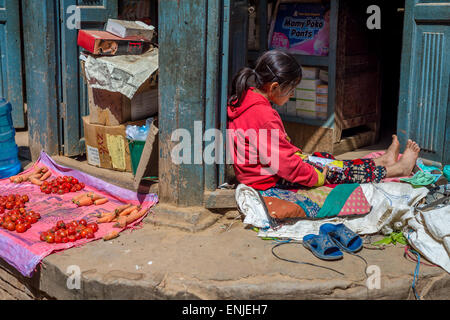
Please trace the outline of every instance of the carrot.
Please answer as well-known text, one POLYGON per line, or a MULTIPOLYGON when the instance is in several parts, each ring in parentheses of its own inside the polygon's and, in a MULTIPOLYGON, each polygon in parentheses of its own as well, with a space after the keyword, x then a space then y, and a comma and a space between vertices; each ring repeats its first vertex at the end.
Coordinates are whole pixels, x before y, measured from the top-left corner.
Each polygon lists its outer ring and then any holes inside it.
POLYGON ((87 197, 83 198, 80 198, 82 199, 75 201, 75 203, 78 207, 83 206, 89 206, 93 204, 93 200, 91 198, 87 197))
POLYGON ((116 216, 114 212, 111 212, 106 215, 98 219, 97 218, 97 223, 107 223, 112 221, 116 216))
POLYGON ((43 173, 47 173, 49 171, 47 167, 46 166, 42 166, 44 167, 41 167, 41 172, 43 173))
POLYGON ((30 182, 36 185, 40 185, 39 186, 43 184, 43 182, 36 178, 32 177, 29 179, 30 182))
POLYGON ((119 213, 119 216, 124 216, 128 215, 135 210, 139 209, 138 208, 137 206, 132 206, 128 208, 119 213))
POLYGON ((47 179, 51 176, 51 172, 49 171, 48 171, 39 179, 42 181, 46 180, 47 179))
POLYGON ((103 199, 98 199, 94 201, 95 206, 96 205, 100 205, 104 204, 108 202, 108 199, 106 198, 101 198, 103 199))
POLYGON ((116 214, 118 214, 122 212, 124 210, 130 207, 131 205, 132 204, 128 204, 120 206, 115 209, 116 214))
POLYGON ((127 217, 125 216, 119 216, 117 220, 117 223, 112 227, 124 228, 127 224, 127 217))
POLYGON ((145 215, 148 211, 148 208, 145 208, 138 211, 136 210, 132 212, 129 216, 127 216, 126 220, 126 224, 132 223, 133 222, 145 215))
POLYGON ((72 202, 74 202, 79 200, 84 197, 87 197, 87 193, 83 193, 81 194, 80 194, 76 196, 73 198, 72 197, 72 202))
POLYGON ((32 175, 27 179, 30 181, 30 179, 34 178, 40 180, 40 179, 42 176, 42 174, 41 173, 37 173, 32 175))
POLYGON ((104 198, 104 197, 99 195, 92 192, 90 192, 89 194, 88 192, 88 197, 92 198, 93 201, 99 200, 104 198))
POLYGON ((114 230, 112 231, 103 237, 103 241, 104 239, 105 241, 113 239, 119 236, 119 232, 114 230))

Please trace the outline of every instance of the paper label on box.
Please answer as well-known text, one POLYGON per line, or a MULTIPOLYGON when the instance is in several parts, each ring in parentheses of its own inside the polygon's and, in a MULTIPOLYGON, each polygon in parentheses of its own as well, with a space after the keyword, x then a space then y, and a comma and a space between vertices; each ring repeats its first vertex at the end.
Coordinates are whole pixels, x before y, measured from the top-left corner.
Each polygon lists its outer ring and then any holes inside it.
POLYGON ((99 151, 98 149, 87 145, 87 160, 90 165, 99 166, 100 166, 100 162, 99 151))
POLYGON ((107 146, 108 149, 111 157, 112 167, 115 169, 124 170, 122 171, 126 170, 125 148, 124 139, 121 135, 114 135, 106 134, 107 146))

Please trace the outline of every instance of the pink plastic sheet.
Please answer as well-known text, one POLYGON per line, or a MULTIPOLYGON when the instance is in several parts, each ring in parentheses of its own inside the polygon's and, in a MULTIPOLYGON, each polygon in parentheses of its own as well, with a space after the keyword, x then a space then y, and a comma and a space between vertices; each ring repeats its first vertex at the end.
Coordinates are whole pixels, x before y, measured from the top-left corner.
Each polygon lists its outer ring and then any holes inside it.
MULTIPOLYGON (((20 273, 27 277, 31 277, 37 266, 43 258, 55 252, 68 249, 74 246, 80 246, 94 240, 100 239, 112 230, 121 231, 125 229, 113 228, 113 223, 107 223, 99 224, 99 230, 95 233, 95 237, 91 239, 83 239, 67 243, 49 244, 40 240, 40 233, 53 227, 57 221, 62 220, 67 222, 84 218, 88 223, 97 221, 96 214, 106 211, 110 211, 120 205, 128 203, 135 205, 140 205, 144 208, 152 208, 158 201, 157 194, 140 194, 105 182, 99 179, 73 169, 67 168, 56 164, 46 153, 42 152, 38 160, 33 167, 24 172, 33 171, 35 166, 46 165, 53 174, 48 180, 64 175, 72 176, 85 183, 87 187, 82 191, 63 195, 45 194, 41 192, 39 186, 26 182, 19 184, 10 183, 9 179, 0 180, 0 195, 15 194, 27 194, 30 199, 25 208, 40 213, 41 219, 24 233, 13 232, 0 228, 0 257, 16 268, 20 273), (108 203, 98 206, 78 207, 70 201, 76 194, 92 191, 105 196, 109 199, 108 203)), ((131 228, 142 220, 145 216, 126 227, 131 228)))

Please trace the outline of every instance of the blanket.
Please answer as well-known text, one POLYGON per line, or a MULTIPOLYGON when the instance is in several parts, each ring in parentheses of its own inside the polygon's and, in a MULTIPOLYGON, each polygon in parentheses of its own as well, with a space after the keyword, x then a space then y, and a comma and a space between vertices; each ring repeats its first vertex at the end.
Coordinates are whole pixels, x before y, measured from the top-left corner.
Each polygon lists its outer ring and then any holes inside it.
MULTIPOLYGON (((62 220, 66 222, 85 218, 88 223, 97 221, 95 215, 104 211, 110 211, 120 205, 127 203, 144 207, 150 208, 158 202, 157 194, 141 194, 109 184, 99 179, 73 169, 67 168, 56 164, 46 153, 42 152, 37 162, 25 172, 33 171, 36 166, 43 165, 47 166, 52 173, 52 177, 64 175, 73 176, 86 185, 85 192, 93 191, 108 198, 109 202, 100 206, 78 207, 70 201, 75 193, 60 195, 42 193, 39 187, 27 182, 16 184, 10 183, 9 179, 0 180, 1 195, 14 194, 28 194, 30 199, 25 208, 39 212, 42 218, 27 231, 21 234, 0 228, 0 257, 14 267, 24 276, 31 277, 35 269, 42 259, 54 252, 68 249, 74 246, 79 246, 101 238, 113 229, 113 223, 99 224, 99 230, 95 233, 95 237, 91 239, 82 239, 75 242, 50 244, 40 240, 40 233, 53 227, 57 221, 62 220)), ((144 218, 144 217, 125 227, 130 229, 144 218)), ((122 232, 125 228, 115 229, 122 232)))

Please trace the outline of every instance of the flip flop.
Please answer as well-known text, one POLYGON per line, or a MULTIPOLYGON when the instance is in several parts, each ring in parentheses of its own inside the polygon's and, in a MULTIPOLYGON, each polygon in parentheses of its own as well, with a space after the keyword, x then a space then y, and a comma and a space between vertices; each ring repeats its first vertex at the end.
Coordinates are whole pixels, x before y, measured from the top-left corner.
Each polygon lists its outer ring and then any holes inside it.
POLYGON ((319 234, 327 234, 338 247, 346 252, 354 253, 360 250, 363 246, 363 242, 361 238, 354 232, 348 228, 343 224, 335 224, 327 223, 320 226, 319 234))
POLYGON ((343 254, 329 236, 325 234, 313 235, 315 234, 308 234, 303 237, 303 246, 312 252, 317 258, 324 260, 337 260, 342 258, 343 254))

